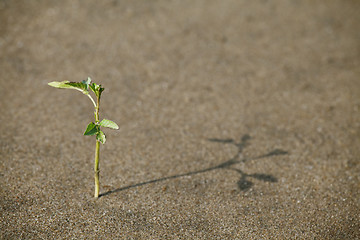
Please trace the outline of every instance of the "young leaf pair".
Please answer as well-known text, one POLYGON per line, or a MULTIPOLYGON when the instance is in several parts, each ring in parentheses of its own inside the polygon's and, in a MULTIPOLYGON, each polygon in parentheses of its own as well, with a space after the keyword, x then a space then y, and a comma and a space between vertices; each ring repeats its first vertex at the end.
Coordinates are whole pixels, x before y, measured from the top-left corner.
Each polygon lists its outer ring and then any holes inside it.
POLYGON ((107 119, 103 119, 100 123, 92 123, 94 122, 89 123, 84 133, 84 135, 88 135, 88 136, 92 135, 96 135, 96 140, 104 144, 106 140, 106 136, 105 135, 100 129, 100 127, 105 127, 113 129, 117 129, 119 128, 117 124, 116 123, 112 121, 107 119))

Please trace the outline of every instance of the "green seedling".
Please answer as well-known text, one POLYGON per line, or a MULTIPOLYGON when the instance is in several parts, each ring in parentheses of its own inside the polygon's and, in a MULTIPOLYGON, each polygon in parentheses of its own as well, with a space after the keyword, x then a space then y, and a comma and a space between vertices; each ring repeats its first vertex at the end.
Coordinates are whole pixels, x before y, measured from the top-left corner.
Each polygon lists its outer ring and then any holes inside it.
POLYGON ((105 127, 113 129, 119 129, 118 125, 114 122, 110 120, 106 119, 99 120, 100 99, 101 95, 104 90, 101 86, 95 83, 91 83, 91 80, 88 76, 87 80, 83 80, 82 82, 71 82, 67 81, 57 82, 51 82, 47 84, 53 87, 64 89, 74 89, 79 91, 89 97, 93 104, 95 109, 94 116, 95 114, 95 122, 89 123, 83 135, 91 136, 89 135, 96 135, 95 160, 94 170, 95 182, 95 188, 94 197, 97 198, 99 197, 100 184, 99 179, 99 163, 100 147, 100 143, 104 144, 106 140, 105 134, 101 131, 100 127, 105 127), (96 103, 90 94, 89 89, 95 94, 96 98, 96 103))

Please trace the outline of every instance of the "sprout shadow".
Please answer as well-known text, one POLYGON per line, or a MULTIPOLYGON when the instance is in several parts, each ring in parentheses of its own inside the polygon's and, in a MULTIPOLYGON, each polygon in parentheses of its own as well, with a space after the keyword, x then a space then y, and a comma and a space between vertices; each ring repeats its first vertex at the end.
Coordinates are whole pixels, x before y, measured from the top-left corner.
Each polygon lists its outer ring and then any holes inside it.
POLYGON ((237 147, 238 150, 234 157, 216 167, 222 169, 227 169, 235 171, 240 174, 240 178, 237 183, 238 187, 241 191, 247 191, 253 186, 253 182, 248 179, 252 178, 266 182, 277 182, 277 178, 271 175, 260 173, 248 174, 239 169, 233 167, 235 164, 248 162, 254 160, 265 158, 277 155, 283 155, 289 153, 280 149, 276 149, 266 154, 251 158, 244 158, 242 154, 244 148, 249 145, 250 136, 246 134, 242 136, 241 141, 238 143, 231 139, 208 139, 209 141, 214 142, 225 144, 231 144, 237 147))
POLYGON ((252 179, 251 178, 266 182, 277 182, 277 178, 271 175, 260 173, 248 174, 239 169, 233 167, 233 165, 247 162, 259 159, 266 158, 278 155, 283 155, 288 154, 288 152, 280 149, 276 149, 266 154, 255 157, 249 158, 244 158, 242 153, 244 148, 249 145, 249 140, 252 138, 247 134, 242 136, 240 143, 232 139, 223 139, 211 138, 207 141, 224 144, 231 144, 237 147, 237 153, 230 159, 218 165, 211 167, 199 170, 165 177, 151 180, 131 185, 126 186, 112 190, 106 192, 99 195, 99 197, 105 196, 114 193, 137 187, 149 184, 167 180, 174 179, 186 176, 190 176, 202 173, 211 171, 216 170, 226 169, 235 171, 240 174, 240 178, 237 183, 239 190, 243 191, 247 191, 252 187, 254 183, 248 179, 252 179))

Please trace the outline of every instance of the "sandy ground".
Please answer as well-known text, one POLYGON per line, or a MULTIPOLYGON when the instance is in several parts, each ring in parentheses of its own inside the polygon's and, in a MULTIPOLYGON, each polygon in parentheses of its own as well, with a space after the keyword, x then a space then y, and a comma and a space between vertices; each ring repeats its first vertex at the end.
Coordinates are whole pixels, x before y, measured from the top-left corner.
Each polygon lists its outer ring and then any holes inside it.
POLYGON ((172 1, 24 1, 0 0, 0 121, 0 194, 0 239, 360 239, 360 158, 360 1, 353 0, 303 1, 296 0, 172 1), (63 80, 80 81, 88 76, 105 87, 100 117, 115 120, 122 127, 117 131, 105 131, 108 139, 101 149, 101 198, 93 200, 93 160, 95 139, 81 135, 93 117, 91 102, 79 92, 53 89, 46 82, 63 80))

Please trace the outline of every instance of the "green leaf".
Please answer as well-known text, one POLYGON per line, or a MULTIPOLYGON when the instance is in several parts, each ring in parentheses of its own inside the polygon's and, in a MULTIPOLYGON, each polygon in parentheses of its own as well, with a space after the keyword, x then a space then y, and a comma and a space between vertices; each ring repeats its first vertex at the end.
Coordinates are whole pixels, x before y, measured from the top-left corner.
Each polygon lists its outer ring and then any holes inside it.
POLYGON ((96 85, 98 84, 93 83, 89 85, 90 89, 96 94, 97 90, 96 89, 96 85))
POLYGON ((70 82, 65 84, 69 86, 69 88, 75 89, 81 91, 85 94, 88 94, 88 87, 85 83, 81 82, 70 82))
POLYGON ((105 127, 113 129, 119 129, 119 127, 116 123, 112 121, 107 119, 103 119, 99 124, 99 126, 105 127))
POLYGON ((102 85, 99 85, 99 97, 101 94, 105 89, 100 86, 102 85))
POLYGON ((101 87, 101 85, 94 83, 93 83, 89 85, 90 89, 94 92, 97 97, 100 97, 101 94, 104 90, 105 89, 101 87))
POLYGON ((100 131, 97 132, 96 136, 96 140, 102 143, 103 145, 106 141, 106 137, 104 133, 100 130, 100 131))
POLYGON ((89 123, 84 133, 84 135, 88 135, 88 136, 97 134, 99 129, 98 130, 98 126, 92 122, 90 123, 89 123))
POLYGON ((68 85, 65 84, 70 82, 68 81, 64 81, 62 82, 52 82, 48 83, 48 85, 56 88, 68 88, 68 85))
POLYGON ((56 88, 67 89, 74 89, 80 91, 85 94, 88 94, 87 88, 88 90, 87 84, 82 82, 75 82, 63 81, 61 82, 52 82, 48 83, 48 85, 56 88))

